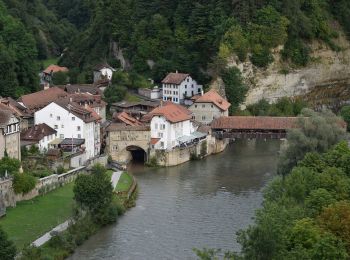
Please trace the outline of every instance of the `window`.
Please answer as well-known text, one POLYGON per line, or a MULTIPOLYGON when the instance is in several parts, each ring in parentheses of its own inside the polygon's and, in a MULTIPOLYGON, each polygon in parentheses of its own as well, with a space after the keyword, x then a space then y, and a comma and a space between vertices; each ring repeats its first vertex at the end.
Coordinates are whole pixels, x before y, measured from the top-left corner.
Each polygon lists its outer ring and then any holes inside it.
POLYGON ((202 120, 206 120, 206 116, 202 116, 202 120))
POLYGON ((202 104, 202 108, 205 108, 205 104, 202 104))
POLYGON ((61 128, 64 128, 64 125, 62 123, 61 128))
POLYGON ((58 125, 54 125, 54 129, 58 129, 58 125))
POLYGON ((212 103, 211 108, 213 108, 214 107, 212 103))
POLYGON ((157 131, 158 127, 158 123, 155 123, 155 128, 157 131))
POLYGON ((161 149, 162 148, 164 148, 164 142, 160 142, 161 149))
POLYGON ((160 126, 160 130, 164 130, 165 128, 165 124, 161 124, 160 126))
POLYGON ((72 121, 75 121, 75 117, 72 117, 72 121))
POLYGON ((81 127, 79 126, 77 126, 77 131, 80 131, 81 129, 81 127))
POLYGON ((197 105, 195 105, 195 108, 197 108, 197 105))
POLYGON ((187 82, 189 82, 189 78, 187 78, 187 82))
POLYGON ((78 134, 78 138, 81 139, 81 134, 78 134))
POLYGON ((64 139, 64 134, 60 134, 60 139, 64 139))
POLYGON ((54 117, 53 116, 53 114, 50 114, 50 118, 54 117))
POLYGON ((185 89, 187 89, 187 85, 185 85, 185 89))
POLYGON ((158 137, 161 138, 163 138, 163 133, 158 133, 158 137))
POLYGON ((60 121, 61 117, 60 119, 60 116, 57 116, 57 121, 60 121))

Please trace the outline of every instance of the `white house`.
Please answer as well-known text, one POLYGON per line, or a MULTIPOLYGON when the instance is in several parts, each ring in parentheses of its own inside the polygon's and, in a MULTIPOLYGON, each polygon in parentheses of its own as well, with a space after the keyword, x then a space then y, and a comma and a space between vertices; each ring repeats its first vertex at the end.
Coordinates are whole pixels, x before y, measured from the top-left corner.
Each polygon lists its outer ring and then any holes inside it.
POLYGON ((153 100, 154 99, 160 99, 162 96, 162 90, 156 86, 152 89, 146 88, 139 88, 138 90, 138 94, 144 96, 153 100))
POLYGON ((112 80, 113 72, 117 71, 116 70, 106 63, 104 64, 99 64, 94 67, 94 83, 95 83, 102 80, 107 79, 110 81, 112 80))
POLYGON ((156 108, 147 115, 146 114, 146 119, 150 120, 151 134, 151 144, 153 149, 170 150, 179 145, 186 139, 186 142, 191 141, 191 136, 196 130, 191 121, 192 116, 190 111, 183 107, 177 104, 170 102, 166 102, 160 106, 156 108))
POLYGON ((49 143, 53 141, 56 137, 57 133, 58 132, 46 124, 42 123, 34 126, 25 130, 25 131, 21 133, 21 143, 35 144, 39 148, 40 152, 43 152, 48 151, 49 147, 49 143))
POLYGON ((162 80, 163 94, 163 101, 171 101, 178 104, 183 104, 185 99, 185 98, 189 98, 202 93, 203 87, 202 85, 198 85, 198 83, 188 74, 180 73, 176 72, 174 73, 170 73, 162 80))
POLYGON ((100 153, 100 118, 94 110, 88 107, 84 108, 71 103, 69 99, 62 99, 51 103, 39 111, 35 112, 34 116, 35 124, 45 123, 55 130, 57 131, 57 137, 63 140, 67 138, 85 139, 85 149, 87 154, 87 158, 92 158, 100 153))

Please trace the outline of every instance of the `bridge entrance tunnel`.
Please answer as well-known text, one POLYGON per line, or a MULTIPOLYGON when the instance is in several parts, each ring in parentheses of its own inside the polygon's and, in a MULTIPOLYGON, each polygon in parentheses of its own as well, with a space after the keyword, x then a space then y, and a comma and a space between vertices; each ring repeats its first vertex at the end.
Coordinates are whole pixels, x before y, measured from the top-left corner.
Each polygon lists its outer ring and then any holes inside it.
POLYGON ((129 161, 133 164, 145 164, 147 161, 147 154, 144 149, 141 148, 137 146, 131 146, 127 148, 127 151, 129 151, 131 155, 131 161, 129 161))

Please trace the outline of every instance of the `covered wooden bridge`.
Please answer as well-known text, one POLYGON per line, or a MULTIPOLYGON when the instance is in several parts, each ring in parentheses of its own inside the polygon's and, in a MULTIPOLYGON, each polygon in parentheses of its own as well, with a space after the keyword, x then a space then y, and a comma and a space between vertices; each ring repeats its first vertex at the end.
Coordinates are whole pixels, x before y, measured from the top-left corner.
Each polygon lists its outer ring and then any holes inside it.
POLYGON ((298 127, 298 117, 269 117, 239 116, 231 116, 229 117, 221 117, 213 121, 211 125, 213 135, 219 139, 223 139, 227 138, 232 139, 277 139, 286 138, 287 130, 298 127))

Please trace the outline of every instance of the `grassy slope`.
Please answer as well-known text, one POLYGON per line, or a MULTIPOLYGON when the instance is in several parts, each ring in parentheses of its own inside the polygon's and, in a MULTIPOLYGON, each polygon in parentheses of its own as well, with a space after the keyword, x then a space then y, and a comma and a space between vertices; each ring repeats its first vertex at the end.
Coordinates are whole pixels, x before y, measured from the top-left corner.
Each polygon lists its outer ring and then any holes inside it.
POLYGON ((73 195, 73 182, 62 187, 43 196, 38 197, 32 200, 18 203, 16 208, 8 209, 6 217, 5 217, 0 220, 0 224, 19 249, 23 248, 24 245, 30 243, 59 224, 60 224, 67 220, 72 215, 73 195))
POLYGON ((129 190, 131 185, 132 185, 133 180, 131 176, 128 173, 124 172, 123 172, 119 180, 115 190, 118 192, 122 192, 127 191, 129 190))

